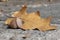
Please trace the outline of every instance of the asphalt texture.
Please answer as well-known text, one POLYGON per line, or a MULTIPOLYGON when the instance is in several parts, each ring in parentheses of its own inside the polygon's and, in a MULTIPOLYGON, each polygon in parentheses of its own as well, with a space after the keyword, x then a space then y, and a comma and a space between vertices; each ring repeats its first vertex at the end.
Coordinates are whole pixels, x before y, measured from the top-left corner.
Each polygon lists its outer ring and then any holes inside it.
POLYGON ((60 40, 60 0, 55 0, 51 2, 47 2, 46 0, 9 0, 6 2, 0 2, 0 40, 60 40), (29 12, 33 12, 40 11, 41 17, 44 18, 48 17, 49 16, 53 16, 52 20, 51 21, 51 25, 56 25, 57 27, 57 29, 55 30, 51 30, 44 32, 37 30, 26 30, 26 31, 19 29, 9 29, 7 28, 8 26, 4 24, 5 20, 10 17, 12 16, 10 15, 14 14, 12 13, 21 9, 22 5, 24 5, 26 3, 28 8, 27 9, 28 14, 29 12))

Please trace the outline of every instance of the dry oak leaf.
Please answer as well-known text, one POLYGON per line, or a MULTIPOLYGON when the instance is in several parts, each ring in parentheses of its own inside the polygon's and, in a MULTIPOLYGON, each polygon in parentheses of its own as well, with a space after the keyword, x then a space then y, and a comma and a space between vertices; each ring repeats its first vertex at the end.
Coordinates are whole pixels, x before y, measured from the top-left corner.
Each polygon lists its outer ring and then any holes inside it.
POLYGON ((27 19, 26 17, 27 22, 26 20, 22 26, 23 29, 28 30, 28 29, 31 30, 36 28, 40 30, 40 31, 44 31, 56 29, 56 26, 51 26, 50 23, 52 17, 51 16, 47 18, 42 18, 39 16, 39 12, 37 12, 39 11, 28 14, 27 19))
POLYGON ((24 22, 20 28, 20 25, 18 25, 20 29, 21 28, 25 30, 29 30, 27 29, 31 30, 36 28, 40 30, 40 31, 44 31, 49 30, 56 29, 56 26, 51 26, 50 23, 52 17, 51 16, 47 18, 41 18, 40 13, 39 11, 30 13, 31 14, 27 14, 26 10, 27 6, 25 4, 20 11, 13 12, 15 13, 11 16, 14 17, 22 19, 23 23, 24 22))

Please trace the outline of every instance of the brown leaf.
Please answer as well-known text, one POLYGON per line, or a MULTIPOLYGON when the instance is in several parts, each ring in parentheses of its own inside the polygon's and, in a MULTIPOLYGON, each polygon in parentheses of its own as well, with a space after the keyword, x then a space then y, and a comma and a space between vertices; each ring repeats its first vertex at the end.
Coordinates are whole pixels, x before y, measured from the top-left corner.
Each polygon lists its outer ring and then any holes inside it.
POLYGON ((20 11, 13 12, 15 13, 11 16, 16 18, 14 19, 15 18, 10 18, 9 21, 7 20, 6 24, 13 25, 13 28, 18 28, 14 26, 19 26, 17 27, 21 28, 25 30, 29 30, 27 29, 31 30, 36 28, 40 30, 40 31, 44 31, 56 29, 56 27, 55 26, 51 26, 50 24, 52 17, 50 16, 46 18, 43 18, 40 16, 40 12, 38 12, 40 11, 34 12, 27 14, 26 9, 27 7, 24 5, 20 11), (13 21, 12 22, 12 20, 13 20, 13 21), (23 22, 23 23, 22 24, 22 22, 23 22))
POLYGON ((37 12, 32 12, 34 13, 31 13, 28 15, 26 20, 28 21, 25 21, 25 22, 22 26, 23 29, 27 30, 27 29, 31 30, 36 28, 40 30, 41 31, 45 31, 55 29, 57 28, 55 26, 51 26, 50 23, 51 17, 49 17, 46 19, 47 18, 42 18, 36 14, 35 13, 37 12))

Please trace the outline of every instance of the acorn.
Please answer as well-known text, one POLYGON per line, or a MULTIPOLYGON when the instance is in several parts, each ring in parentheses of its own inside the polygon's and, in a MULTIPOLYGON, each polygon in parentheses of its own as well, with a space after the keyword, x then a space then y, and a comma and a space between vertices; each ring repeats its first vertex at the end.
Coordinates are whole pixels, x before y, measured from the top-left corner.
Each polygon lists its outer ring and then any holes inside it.
POLYGON ((10 17, 12 18, 8 18, 5 22, 6 26, 7 24, 9 28, 15 28, 13 29, 20 28, 22 25, 22 20, 18 18, 10 17))

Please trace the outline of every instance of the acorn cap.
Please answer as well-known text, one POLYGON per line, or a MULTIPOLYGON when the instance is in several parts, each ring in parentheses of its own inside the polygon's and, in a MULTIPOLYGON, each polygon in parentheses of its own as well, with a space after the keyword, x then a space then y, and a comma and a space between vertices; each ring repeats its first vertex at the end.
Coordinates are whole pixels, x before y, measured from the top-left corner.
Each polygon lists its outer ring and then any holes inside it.
POLYGON ((21 29, 23 22, 22 24, 22 20, 20 18, 16 18, 16 23, 19 29, 20 27, 21 29))

